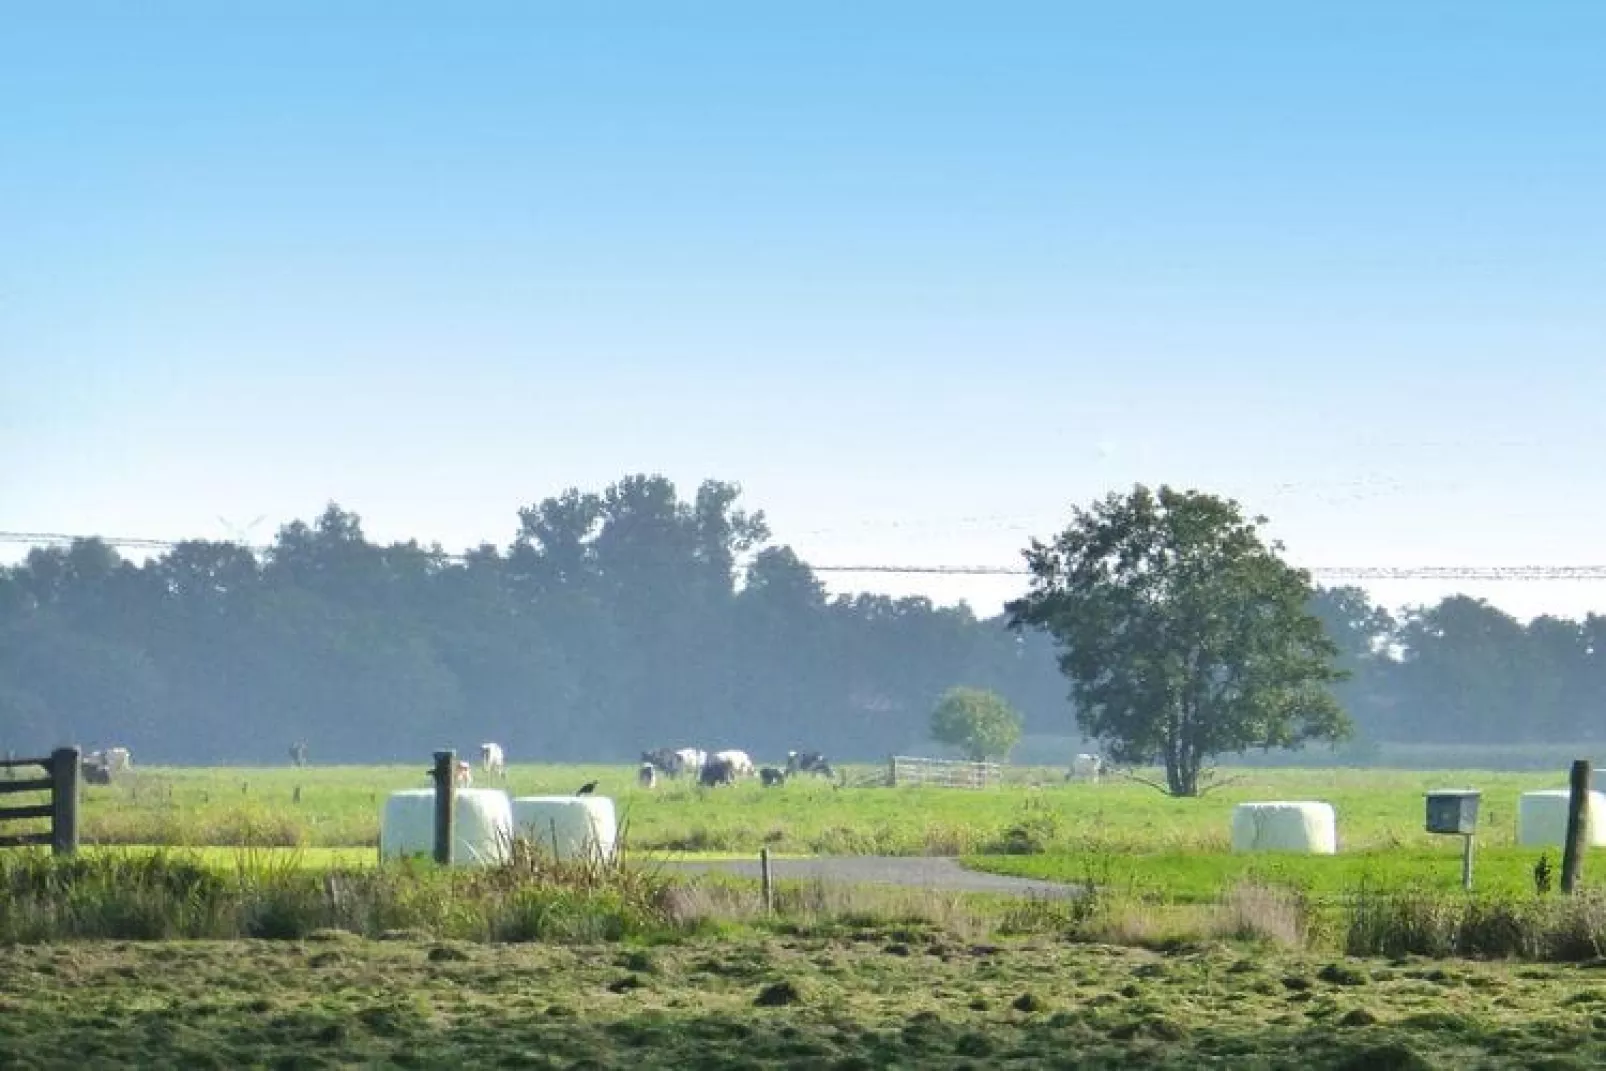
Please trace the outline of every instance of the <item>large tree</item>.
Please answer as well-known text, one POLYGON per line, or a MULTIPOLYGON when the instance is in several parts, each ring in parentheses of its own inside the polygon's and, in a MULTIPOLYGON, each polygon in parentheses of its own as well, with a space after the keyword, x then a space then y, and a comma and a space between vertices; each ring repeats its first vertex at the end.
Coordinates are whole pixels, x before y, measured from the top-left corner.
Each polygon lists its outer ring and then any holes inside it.
POLYGON ((1282 562, 1280 544, 1260 538, 1265 518, 1246 518, 1237 503, 1201 492, 1137 486, 1128 495, 1112 494, 1087 509, 1075 508, 1072 523, 1049 544, 1034 539, 1025 553, 1033 580, 1027 596, 1008 604, 1012 627, 1041 627, 1062 647, 1059 666, 1071 683, 1078 724, 1122 763, 1162 763, 1171 795, 1197 796, 1202 772, 1212 756, 1259 747, 1295 747, 1311 739, 1339 739, 1348 733, 1348 721, 1330 689, 1344 675, 1334 664, 1339 651, 1309 608, 1314 593, 1307 574, 1282 562))

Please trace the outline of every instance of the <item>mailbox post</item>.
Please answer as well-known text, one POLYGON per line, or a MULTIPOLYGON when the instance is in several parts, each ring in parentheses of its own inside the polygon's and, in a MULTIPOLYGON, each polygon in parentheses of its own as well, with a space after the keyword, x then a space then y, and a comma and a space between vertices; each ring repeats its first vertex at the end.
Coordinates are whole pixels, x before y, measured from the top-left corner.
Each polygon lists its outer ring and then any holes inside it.
POLYGON ((1481 790, 1444 790, 1427 793, 1426 798, 1426 831, 1431 833, 1463 836, 1462 887, 1470 891, 1472 883, 1475 835, 1481 794, 1481 790))

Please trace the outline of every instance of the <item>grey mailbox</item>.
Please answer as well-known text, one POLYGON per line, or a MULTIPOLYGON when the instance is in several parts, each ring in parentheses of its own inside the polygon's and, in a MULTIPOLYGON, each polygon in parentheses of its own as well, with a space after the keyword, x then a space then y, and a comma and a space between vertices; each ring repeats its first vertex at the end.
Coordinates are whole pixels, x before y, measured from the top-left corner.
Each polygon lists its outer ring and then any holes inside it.
POLYGON ((1426 831, 1431 833, 1470 836, 1475 835, 1481 792, 1477 790, 1449 790, 1428 793, 1426 797, 1426 831))

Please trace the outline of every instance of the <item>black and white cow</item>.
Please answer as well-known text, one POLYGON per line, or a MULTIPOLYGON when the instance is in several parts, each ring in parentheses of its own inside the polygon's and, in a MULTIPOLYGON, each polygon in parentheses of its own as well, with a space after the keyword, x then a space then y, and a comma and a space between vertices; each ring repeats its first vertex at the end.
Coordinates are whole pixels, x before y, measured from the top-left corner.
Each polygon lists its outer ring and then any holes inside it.
POLYGON ((794 750, 788 752, 787 765, 786 769, 789 774, 810 773, 828 778, 834 778, 835 772, 823 754, 815 751, 799 752, 794 750))

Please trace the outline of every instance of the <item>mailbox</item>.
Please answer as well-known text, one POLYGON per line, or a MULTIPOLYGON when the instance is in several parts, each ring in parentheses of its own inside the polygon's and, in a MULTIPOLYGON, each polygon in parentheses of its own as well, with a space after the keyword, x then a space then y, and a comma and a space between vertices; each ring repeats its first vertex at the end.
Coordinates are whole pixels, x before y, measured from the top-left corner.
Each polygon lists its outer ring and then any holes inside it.
POLYGON ((1448 790, 1428 793, 1426 797, 1426 831, 1432 833, 1470 836, 1475 835, 1481 792, 1477 790, 1448 790))

